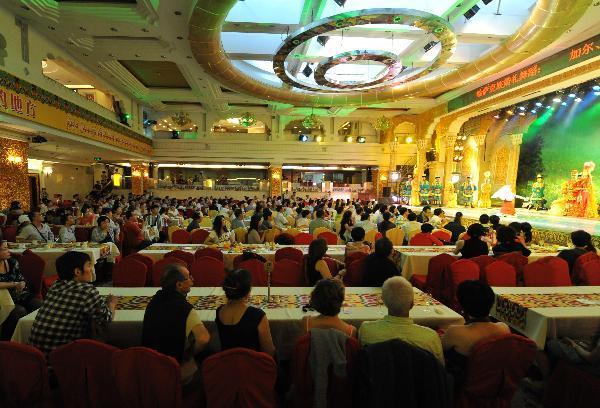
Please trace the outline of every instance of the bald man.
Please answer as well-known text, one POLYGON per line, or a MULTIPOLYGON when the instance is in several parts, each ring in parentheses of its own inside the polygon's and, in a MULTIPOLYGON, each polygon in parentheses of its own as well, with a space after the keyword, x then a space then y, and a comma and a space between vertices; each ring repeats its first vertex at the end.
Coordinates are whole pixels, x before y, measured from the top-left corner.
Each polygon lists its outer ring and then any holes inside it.
POLYGON ((382 295, 383 301, 388 311, 388 315, 379 320, 363 322, 358 333, 361 345, 365 345, 382 342, 393 339, 399 339, 414 346, 430 352, 444 365, 444 358, 440 338, 433 329, 415 324, 408 316, 414 304, 414 292, 411 283, 399 275, 386 280, 382 287, 382 295))

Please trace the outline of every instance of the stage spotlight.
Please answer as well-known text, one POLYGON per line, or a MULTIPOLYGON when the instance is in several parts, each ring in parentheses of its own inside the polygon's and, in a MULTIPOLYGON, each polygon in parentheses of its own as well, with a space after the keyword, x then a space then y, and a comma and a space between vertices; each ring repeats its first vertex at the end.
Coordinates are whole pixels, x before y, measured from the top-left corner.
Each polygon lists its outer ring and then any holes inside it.
POLYGON ((512 109, 511 111, 510 109, 506 111, 507 114, 511 116, 515 114, 514 113, 512 109))
POLYGON ((549 105, 547 105, 546 108, 548 110, 553 108, 549 105))
POLYGON ((533 109, 530 111, 532 114, 536 114, 537 112, 537 110, 536 109, 533 109))
POLYGON ((567 106, 567 102, 562 102, 561 105, 563 106, 567 106))
POLYGON ((424 51, 427 52, 439 43, 436 41, 432 41, 428 43, 424 46, 424 51))
POLYGON ((522 111, 525 111, 526 108, 523 106, 519 106, 518 109, 522 111))
POLYGON ((582 98, 578 96, 576 97, 575 97, 574 101, 577 102, 581 102, 582 100, 582 98))
POLYGON ((413 142, 413 138, 411 136, 407 136, 405 140, 405 142, 410 144, 411 143, 413 142))
POLYGON ((594 94, 596 96, 600 96, 600 91, 595 91, 594 94))
POLYGON ((600 91, 600 85, 594 85, 592 88, 592 90, 597 92, 600 91))
POLYGON ((499 113, 495 114, 497 115, 494 115, 495 120, 496 119, 500 119, 500 117, 501 117, 499 113))
POLYGON ((302 71, 303 75, 306 77, 311 77, 309 76, 313 73, 313 69, 309 66, 311 65, 307 63, 307 64, 303 70, 302 71))
POLYGON ((494 0, 483 0, 484 5, 487 5, 493 1, 494 0))
POLYGON ((480 10, 479 6, 476 5, 463 14, 466 19, 468 20, 474 16, 480 10))
POLYGON ((337 5, 338 3, 338 6, 343 7, 345 4, 346 0, 334 0, 337 5))
POLYGON ((319 142, 319 143, 323 141, 323 137, 321 135, 317 135, 316 137, 315 135, 315 142, 319 142))
POLYGON ((317 39, 317 43, 324 47, 325 47, 326 43, 328 42, 329 38, 328 36, 318 36, 317 39))
POLYGON ((561 103, 562 101, 562 99, 561 98, 557 96, 558 97, 554 97, 552 101, 555 103, 561 103))
POLYGON ((525 116, 526 115, 525 112, 520 112, 519 115, 521 116, 525 116))
POLYGON ((363 143, 367 142, 366 141, 366 137, 364 136, 360 136, 357 138, 357 142, 362 144, 363 143))
POLYGON ((576 94, 572 92, 568 94, 568 97, 571 98, 575 98, 576 96, 576 94))
POLYGON ((351 136, 346 136, 345 139, 346 142, 351 143, 353 142, 353 137, 351 136))
POLYGON ((299 141, 302 142, 307 142, 308 140, 308 136, 304 134, 300 134, 302 135, 299 135, 299 141))
POLYGON ((535 106, 538 107, 542 107, 543 105, 542 103, 538 101, 538 102, 535 103, 535 106))

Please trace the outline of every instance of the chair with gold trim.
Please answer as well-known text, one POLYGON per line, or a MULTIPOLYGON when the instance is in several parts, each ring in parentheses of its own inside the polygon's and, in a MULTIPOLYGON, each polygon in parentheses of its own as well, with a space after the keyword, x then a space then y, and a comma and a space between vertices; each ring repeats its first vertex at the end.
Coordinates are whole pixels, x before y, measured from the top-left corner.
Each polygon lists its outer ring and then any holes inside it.
POLYGON ((234 230, 235 236, 236 241, 240 243, 246 243, 247 241, 247 232, 246 228, 240 227, 235 229, 234 230))
POLYGON ((313 234, 314 238, 316 239, 321 233, 326 232, 332 232, 331 229, 324 227, 318 227, 314 229, 313 234))
POLYGON ((403 245, 404 237, 404 232, 401 227, 396 227, 394 228, 386 231, 386 237, 391 240, 394 246, 399 246, 403 245))

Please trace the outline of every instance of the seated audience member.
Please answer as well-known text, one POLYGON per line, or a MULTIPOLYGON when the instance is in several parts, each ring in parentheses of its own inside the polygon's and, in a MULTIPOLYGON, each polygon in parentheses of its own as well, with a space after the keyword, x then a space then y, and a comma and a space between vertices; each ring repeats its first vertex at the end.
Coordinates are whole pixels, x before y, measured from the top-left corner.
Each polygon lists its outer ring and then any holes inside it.
POLYGON ((22 204, 18 201, 12 201, 8 210, 7 214, 6 225, 13 225, 17 226, 22 222, 18 221, 18 220, 21 215, 24 215, 24 212, 22 208, 22 204))
POLYGON ((343 215, 340 224, 339 237, 345 242, 351 241, 351 232, 354 226, 353 217, 352 211, 348 210, 343 213, 343 215))
POLYGON ((237 269, 227 274, 223 284, 223 289, 227 298, 227 304, 218 307, 216 314, 216 323, 221 344, 221 350, 225 350, 238 347, 246 348, 263 352, 275 357, 275 350, 270 331, 270 327, 265 312, 261 309, 248 305, 251 289, 252 276, 247 270, 237 269))
POLYGON ((444 211, 440 208, 436 208, 433 213, 433 215, 429 221, 428 223, 434 226, 435 229, 439 229, 442 228, 444 221, 445 215, 444 211))
MULTIPOLYGON (((327 263, 324 259, 328 248, 327 243, 324 239, 315 239, 310 243, 305 261, 305 275, 309 285, 314 286, 318 280, 324 279, 333 278, 327 263)), ((343 277, 344 271, 339 271, 335 278, 340 279, 343 277)))
POLYGON ((466 231, 465 227, 462 224, 462 219, 463 215, 462 212, 456 212, 454 219, 443 227, 452 233, 451 242, 454 243, 457 241, 460 234, 466 231))
POLYGON ((391 212, 386 212, 382 215, 383 219, 381 223, 379 223, 378 230, 384 237, 387 231, 396 227, 395 223, 391 222, 392 216, 391 212))
POLYGON ((474 223, 469 226, 467 233, 469 239, 457 241, 454 253, 457 254, 461 254, 463 259, 473 258, 482 255, 489 255, 489 247, 487 242, 482 239, 485 236, 486 232, 485 228, 479 223, 474 223))
POLYGON ((495 300, 495 294, 489 285, 480 281, 470 280, 459 284, 456 295, 465 315, 466 321, 464 325, 450 325, 441 339, 446 359, 447 370, 455 376, 455 380, 460 384, 463 379, 468 357, 474 345, 483 340, 500 335, 510 333, 509 327, 503 322, 494 323, 490 321, 489 314, 495 300))
POLYGON ((144 315, 142 333, 142 345, 156 350, 161 353, 175 358, 180 364, 182 385, 184 386, 192 382, 195 377, 200 380, 198 367, 194 358, 198 354, 209 344, 210 336, 203 324, 198 311, 188 302, 186 298, 193 284, 193 279, 186 267, 174 264, 166 267, 161 278, 161 288, 152 298, 146 308, 144 315))
POLYGON ((187 232, 191 232, 196 229, 200 228, 200 224, 202 220, 202 217, 200 213, 196 211, 194 211, 191 215, 191 220, 192 220, 188 225, 186 229, 187 232))
POLYGON ((59 241, 62 243, 69 243, 76 242, 75 231, 75 220, 73 215, 68 214, 63 216, 63 225, 59 231, 59 241))
POLYGON ((443 246, 444 244, 436 237, 432 235, 433 227, 430 223, 425 223, 421 225, 421 232, 414 235, 413 238, 417 239, 416 238, 429 241, 428 245, 433 246, 443 246))
POLYGON ((95 215, 93 209, 90 205, 86 204, 85 203, 81 209, 81 217, 78 224, 84 226, 90 226, 94 224, 95 219, 95 215))
POLYGON ((117 298, 111 295, 103 298, 95 287, 91 284, 94 280, 92 263, 87 253, 70 251, 56 259, 56 267, 59 279, 50 288, 34 320, 28 342, 39 349, 47 355, 56 348, 75 340, 92 336, 91 328, 101 329, 113 320, 117 298))
POLYGON ((360 227, 364 229, 365 233, 366 233, 372 230, 376 230, 377 229, 377 225, 373 222, 370 219, 370 214, 371 214, 369 209, 368 209, 364 211, 363 212, 360 217, 360 221, 357 221, 354 226, 355 227, 360 227))
POLYGON ((578 230, 571 233, 571 240, 574 246, 574 248, 563 250, 559 252, 557 256, 565 260, 569 265, 569 269, 571 274, 573 272, 573 268, 577 259, 582 255, 588 252, 598 253, 592 242, 592 238, 590 234, 582 230, 578 230))
POLYGON ((371 251, 371 247, 369 241, 364 241, 365 233, 364 229, 361 227, 355 227, 352 229, 351 236, 352 240, 346 244, 345 251, 345 256, 347 256, 351 253, 356 252, 362 252, 368 255, 371 251))
POLYGON ((432 216, 432 211, 430 206, 426 205, 427 206, 424 206, 421 212, 417 217, 417 221, 421 223, 427 223, 432 216))
POLYGON ((500 226, 500 217, 497 215, 491 215, 489 218, 490 223, 491 227, 494 231, 497 231, 500 226))
POLYGON ((497 243, 492 249, 495 256, 499 256, 507 253, 514 252, 521 252, 525 256, 529 256, 531 253, 531 251, 525 247, 522 243, 517 241, 515 230, 511 227, 501 226, 497 232, 497 243))
POLYGON ((123 226, 124 242, 125 246, 131 250, 135 251, 143 249, 152 244, 152 242, 144 239, 143 233, 138 223, 138 218, 134 211, 128 210, 125 214, 125 223, 123 226))
POLYGON ((245 228, 244 221, 244 214, 241 208, 236 208, 234 211, 234 217, 232 221, 231 222, 231 226, 232 230, 234 230, 238 228, 245 228))
POLYGON ((526 242, 525 243, 525 238, 522 227, 521 223, 517 222, 511 222, 508 226, 514 230, 516 235, 515 240, 516 242, 520 242, 521 243, 525 246, 526 242))
POLYGON ((308 333, 312 329, 335 329, 345 334, 350 337, 356 337, 356 331, 355 327, 342 321, 338 316, 341 310, 345 297, 345 289, 341 281, 337 279, 326 278, 318 281, 311 292, 310 303, 306 306, 318 312, 319 316, 304 316, 302 319, 302 326, 304 333, 308 333))
POLYGON ((432 353, 443 365, 444 359, 440 338, 434 330, 414 323, 409 317, 410 311, 414 305, 414 293, 412 285, 404 277, 396 276, 386 280, 382 287, 382 299, 389 313, 380 320, 362 322, 358 334, 361 345, 365 345, 382 342, 393 339, 398 339, 432 353))
POLYGON ((114 217, 116 220, 116 215, 111 208, 103 208, 101 212, 101 215, 103 215, 107 217, 109 221, 109 225, 111 230, 112 230, 112 236, 116 239, 118 239, 120 232, 120 228, 119 223, 113 220, 114 217))
POLYGON ((324 213, 323 209, 320 208, 315 211, 315 216, 316 218, 309 222, 309 234, 314 234, 314 230, 317 228, 322 227, 330 229, 332 227, 331 226, 330 222, 324 219, 324 213))
POLYGON ((308 217, 310 214, 309 210, 304 209, 302 210, 301 211, 300 216, 296 221, 296 228, 300 229, 307 228, 308 228, 309 225, 311 221, 308 217))
POLYGON ((410 214, 409 209, 404 207, 400 207, 398 211, 398 215, 399 214, 396 218, 396 225, 400 227, 404 226, 408 221, 408 215, 410 214))
POLYGON ((37 241, 45 243, 54 241, 54 236, 48 224, 44 223, 41 215, 39 211, 35 211, 31 213, 31 218, 23 218, 27 216, 20 216, 19 219, 20 224, 17 236, 18 240, 31 241, 37 241))
POLYGON ((224 222, 224 216, 218 214, 214 219, 212 229, 209 235, 204 242, 207 244, 219 244, 227 242, 231 243, 235 242, 234 234, 230 233, 226 226, 224 222))
POLYGON ((11 255, 6 241, 0 241, 0 289, 7 289, 10 296, 14 304, 14 308, 7 317, 0 327, 1 329, 0 340, 10 340, 19 319, 24 316, 40 307, 41 301, 31 292, 27 286, 27 282, 21 272, 18 260, 11 255))
POLYGON ((527 245, 531 244, 533 236, 532 235, 532 228, 531 224, 527 222, 523 222, 522 224, 521 222, 521 230, 523 237, 525 245, 527 245))
POLYGON ((103 215, 98 218, 98 224, 92 231, 91 238, 91 242, 102 243, 115 242, 115 238, 113 230, 110 227, 110 219, 106 216, 103 215))
POLYGON ((400 270, 392 259, 393 251, 393 243, 387 238, 383 237, 375 242, 375 251, 366 257, 365 270, 362 286, 369 287, 381 287, 385 280, 389 278, 400 274, 400 270))
POLYGON ((293 236, 289 234, 284 232, 285 233, 279 234, 276 238, 275 236, 274 242, 279 245, 294 245, 295 243, 294 238, 293 236))
POLYGON ((490 222, 490 216, 486 214, 481 214, 479 217, 479 222, 483 227, 487 227, 490 222))
POLYGON ((284 213, 284 209, 282 205, 278 205, 276 208, 277 213, 273 221, 274 221, 274 225, 281 230, 285 229, 288 225, 288 222, 286 217, 284 213))
POLYGON ((410 235, 416 232, 417 231, 421 231, 421 223, 417 221, 417 216, 414 212, 410 212, 407 217, 408 222, 404 224, 403 228, 405 235, 405 239, 408 243, 410 235))
POLYGON ((259 226, 260 231, 266 231, 275 227, 273 220, 272 212, 267 208, 265 208, 262 213, 263 217, 262 221, 259 226))
POLYGON ((247 239, 247 244, 260 244, 264 243, 265 237, 265 231, 259 229, 259 224, 262 218, 258 215, 253 215, 251 218, 250 225, 248 230, 247 239))

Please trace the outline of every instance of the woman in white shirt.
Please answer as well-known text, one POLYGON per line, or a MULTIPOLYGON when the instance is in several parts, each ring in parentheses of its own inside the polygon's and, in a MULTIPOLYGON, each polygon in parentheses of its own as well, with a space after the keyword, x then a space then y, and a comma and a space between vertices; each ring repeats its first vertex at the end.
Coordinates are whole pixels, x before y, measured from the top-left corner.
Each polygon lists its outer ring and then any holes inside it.
POLYGON ((227 242, 234 243, 235 241, 235 235, 230 233, 224 223, 224 218, 221 214, 215 217, 213 224, 213 228, 209 235, 205 241, 206 244, 218 244, 227 242))

